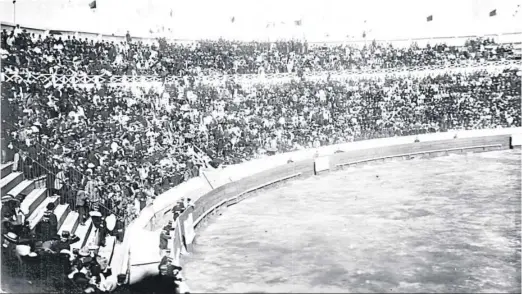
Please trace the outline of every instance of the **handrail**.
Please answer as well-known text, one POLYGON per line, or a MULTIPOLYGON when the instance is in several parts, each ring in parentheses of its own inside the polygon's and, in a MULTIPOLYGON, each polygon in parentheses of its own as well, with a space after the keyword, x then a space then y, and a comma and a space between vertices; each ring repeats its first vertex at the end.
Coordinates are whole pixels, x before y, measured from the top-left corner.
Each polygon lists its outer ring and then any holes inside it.
POLYGON ((426 154, 442 152, 446 152, 460 150, 464 150, 482 148, 486 148, 495 147, 500 148, 503 146, 500 144, 492 144, 488 145, 481 145, 464 147, 460 147, 440 149, 424 151, 414 152, 410 153, 393 155, 376 157, 355 161, 340 164, 336 164, 336 167, 343 167, 343 166, 373 161, 383 159, 388 159, 392 158, 408 156, 426 154))
MULTIPOLYGON (((42 149, 47 152, 47 154, 57 155, 56 153, 39 142, 37 141, 33 141, 32 144, 34 144, 36 146, 40 147, 40 149, 42 149)), ((19 129, 19 128, 4 120, 3 119, 2 124, 6 124, 16 130, 19 129)), ((83 176, 84 177, 86 177, 86 175, 82 172, 75 166, 74 167, 76 172, 83 176)), ((41 135, 38 135, 38 139, 39 137, 41 135)))
MULTIPOLYGON (((40 152, 46 152, 47 158, 54 158, 48 155, 56 155, 56 153, 48 149, 37 141, 31 142, 36 146, 40 147, 40 152)), ((53 175, 57 179, 57 174, 44 167, 42 163, 38 160, 34 159, 27 155, 26 157, 30 158, 49 173, 53 175)), ((73 171, 83 178, 86 178, 87 176, 79 170, 77 166, 69 166, 73 168, 73 171)), ((109 208, 102 203, 98 201, 98 205, 104 207, 108 212, 116 214, 115 211, 109 208)), ((4 120, 3 119, 2 124, 6 124, 15 129, 19 128, 4 120)), ((100 199, 105 200, 109 200, 109 197, 105 197, 100 195, 100 199)), ((21 151, 27 152, 28 151, 23 149, 18 146, 15 147, 21 151)), ((127 218, 126 210, 123 218, 127 218)), ((67 185, 73 190, 71 184, 67 185)), ((73 202, 74 206, 75 206, 75 200, 73 202)), ((66 184, 64 181, 62 184, 66 184)), ((72 178, 68 180, 73 180, 72 178)), ((15 144, 12 145, 15 146, 15 144)), ((46 163, 49 164, 49 162, 46 163)), ((75 183, 78 184, 80 183, 75 183)))
MULTIPOLYGON (((72 184, 67 181, 61 180, 54 171, 52 171, 43 164, 38 160, 28 155, 25 155, 25 157, 29 158, 36 164, 41 168, 46 171, 46 173, 51 175, 53 176, 55 180, 59 180, 60 181, 62 185, 66 186, 68 188, 67 192, 77 192, 77 189, 74 188, 72 184)), ((62 202, 66 202, 72 205, 72 209, 75 209, 76 203, 75 195, 72 196, 72 200, 70 199, 64 199, 66 195, 60 195, 61 197, 62 202)), ((116 215, 115 211, 109 208, 102 203, 101 202, 97 202, 98 205, 101 206, 107 210, 107 211, 116 215)), ((20 152, 21 151, 27 153, 27 151, 22 149, 14 144, 12 146, 20 152)), ((100 195, 100 199, 106 200, 110 198, 105 198, 101 196, 100 195)), ((67 180, 71 181, 71 179, 67 180)))

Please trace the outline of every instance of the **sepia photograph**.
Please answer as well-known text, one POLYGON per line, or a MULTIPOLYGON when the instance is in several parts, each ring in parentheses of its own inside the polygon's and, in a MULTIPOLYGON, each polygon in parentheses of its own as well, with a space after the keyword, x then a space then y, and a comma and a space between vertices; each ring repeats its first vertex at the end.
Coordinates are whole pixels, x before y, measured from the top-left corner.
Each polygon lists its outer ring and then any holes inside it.
POLYGON ((522 0, 4 0, 0 0, 1 45, 0 49, 1 217, 0 293, 122 294, 257 293, 522 293, 521 248, 522 168, 522 0))

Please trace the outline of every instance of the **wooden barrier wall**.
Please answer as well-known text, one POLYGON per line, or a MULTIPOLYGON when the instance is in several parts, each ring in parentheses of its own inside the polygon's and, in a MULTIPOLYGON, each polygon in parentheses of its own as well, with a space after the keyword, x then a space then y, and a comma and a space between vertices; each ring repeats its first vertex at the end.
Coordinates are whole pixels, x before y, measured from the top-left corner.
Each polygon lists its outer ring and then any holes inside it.
MULTIPOLYGON (((193 181, 193 184, 187 183, 188 188, 181 187, 160 196, 164 198, 145 209, 136 224, 136 232, 132 241, 129 258, 121 269, 122 274, 127 268, 131 283, 138 281, 143 277, 156 274, 159 255, 149 254, 140 257, 135 255, 141 252, 157 252, 157 248, 149 248, 154 242, 140 244, 140 230, 144 230, 156 232, 159 239, 159 231, 173 216, 171 210, 175 202, 182 196, 189 197, 195 200, 195 207, 189 209, 180 215, 176 230, 174 242, 170 243, 173 260, 178 261, 181 253, 188 249, 184 241, 186 221, 190 213, 194 219, 192 225, 196 235, 201 223, 209 217, 220 213, 223 208, 238 203, 246 197, 253 191, 284 181, 297 177, 310 176, 315 174, 316 159, 311 152, 306 156, 301 156, 299 160, 289 163, 279 161, 272 163, 267 159, 265 168, 261 165, 258 173, 254 173, 250 170, 244 171, 245 175, 232 177, 224 171, 223 175, 228 179, 214 189, 203 177, 193 181), (138 265, 147 263, 147 269, 140 269, 138 265)), ((447 139, 454 136, 445 136, 446 139, 434 139, 417 142, 400 137, 387 145, 380 141, 375 143, 372 148, 348 148, 336 149, 332 147, 327 156, 322 157, 328 163, 322 167, 326 171, 333 171, 341 169, 343 165, 363 162, 380 161, 386 158, 403 157, 416 153, 434 156, 456 153, 478 152, 511 148, 512 134, 520 134, 522 130, 504 130, 504 134, 498 135, 499 130, 492 130, 490 136, 483 135, 475 136, 463 134, 463 138, 447 139), (344 150, 340 153, 334 153, 334 150, 344 150), (408 144, 396 142, 409 142, 408 144)), ((217 170, 214 176, 220 176, 217 170)), ((366 146, 372 146, 369 141, 366 146)))
MULTIPOLYGON (((195 220, 193 224, 196 233, 201 224, 206 218, 219 213, 221 208, 235 204, 243 199, 252 191, 270 186, 275 183, 299 176, 309 176, 315 174, 314 158, 291 163, 258 173, 234 182, 230 182, 211 191, 202 196, 196 201, 194 210, 190 209, 181 214, 179 218, 180 229, 183 237, 185 232, 184 222, 191 212, 195 220)), ((330 169, 334 171, 340 169, 345 164, 363 162, 377 161, 387 157, 396 157, 407 156, 411 154, 425 154, 431 156, 438 156, 453 153, 482 152, 486 151, 507 149, 511 148, 511 135, 498 135, 481 137, 459 138, 449 140, 420 142, 391 146, 348 151, 331 155, 328 157, 330 169)), ((185 244, 181 240, 173 243, 173 255, 186 250, 185 244)), ((180 256, 173 256, 174 260, 179 260, 180 256)))

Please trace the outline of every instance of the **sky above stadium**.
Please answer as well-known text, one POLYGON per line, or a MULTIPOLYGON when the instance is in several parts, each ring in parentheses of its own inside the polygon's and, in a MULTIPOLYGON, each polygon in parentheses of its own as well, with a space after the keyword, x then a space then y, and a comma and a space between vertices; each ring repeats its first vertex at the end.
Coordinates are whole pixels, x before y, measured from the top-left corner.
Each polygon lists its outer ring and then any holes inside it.
MULTIPOLYGON (((16 22, 22 25, 52 29, 123 34, 129 29, 134 35, 148 35, 149 31, 166 33, 181 39, 213 38, 220 37, 243 39, 261 39, 298 38, 335 40, 354 39, 361 39, 364 31, 368 38, 384 39, 395 38, 455 36, 462 35, 522 31, 522 14, 518 13, 522 0, 368 0, 328 0, 314 1, 292 0, 265 0, 261 1, 245 0, 193 0, 189 1, 173 0, 97 0, 97 10, 91 10, 88 4, 93 0, 16 0, 16 22), (497 9, 497 16, 489 18, 489 11, 497 9), (433 22, 427 22, 426 18, 433 14, 433 22), (301 20, 301 25, 295 25, 297 20, 301 20)), ((12 0, 0 0, 0 16, 2 21, 12 23, 15 15, 12 0)))

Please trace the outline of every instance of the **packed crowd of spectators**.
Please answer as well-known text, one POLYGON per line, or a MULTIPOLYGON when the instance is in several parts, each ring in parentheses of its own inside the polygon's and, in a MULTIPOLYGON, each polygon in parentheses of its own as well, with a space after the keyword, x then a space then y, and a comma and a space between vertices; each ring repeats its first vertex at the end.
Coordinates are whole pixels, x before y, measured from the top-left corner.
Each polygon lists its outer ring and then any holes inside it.
POLYGON ((75 201, 79 190, 89 199, 88 203, 97 203, 119 215, 135 215, 164 190, 198 174, 201 167, 240 163, 268 152, 281 152, 371 138, 444 131, 450 129, 463 129, 520 126, 520 71, 513 69, 500 70, 496 69, 462 73, 447 73, 430 76, 412 76, 376 78, 349 78, 339 81, 302 81, 279 84, 265 84, 243 85, 228 81, 220 86, 180 82, 163 88, 113 87, 102 85, 88 90, 67 86, 61 89, 39 85, 11 85, 4 93, 7 102, 3 110, 11 122, 4 128, 13 139, 11 143, 21 150, 31 145, 42 151, 32 153, 39 160, 44 157, 52 163, 55 176, 64 170, 66 179, 79 173, 78 186, 66 197, 75 201))
POLYGON ((127 42, 127 40, 117 41, 96 40, 67 35, 39 34, 27 32, 19 27, 9 32, 2 31, 1 36, 3 68, 7 73, 28 72, 35 73, 77 75, 177 75, 240 74, 304 72, 308 71, 374 69, 420 66, 460 64, 510 59, 514 58, 512 45, 496 45, 491 39, 470 40, 463 46, 449 46, 445 44, 438 44, 421 48, 414 43, 408 48, 397 48, 389 44, 370 42, 362 47, 351 45, 310 45, 303 41, 267 42, 254 42, 248 43, 222 40, 216 41, 200 41, 189 44, 168 42, 164 38, 149 44, 140 40, 127 42))
MULTIPOLYGON (((193 75, 293 72, 457 64, 513 58, 512 45, 496 45, 490 40, 471 40, 462 47, 439 45, 420 48, 414 45, 405 49, 374 43, 360 48, 349 46, 314 47, 301 42, 255 43, 239 43, 228 41, 205 41, 190 45, 181 45, 160 40, 156 45, 133 42, 90 41, 69 36, 60 38, 30 34, 18 28, 10 32, 2 32, 2 70, 5 74, 20 73, 41 73, 85 75, 184 75, 172 84, 149 86, 96 84, 91 87, 57 83, 44 83, 38 79, 14 79, 2 83, 2 114, 3 160, 14 160, 14 170, 23 171, 25 178, 33 179, 45 174, 48 188, 79 212, 82 224, 89 216, 104 221, 110 214, 117 217, 116 230, 123 228, 162 192, 192 177, 198 176, 201 169, 239 163, 271 154, 365 139, 446 131, 452 129, 471 129, 521 126, 521 70, 512 67, 482 69, 469 72, 444 71, 427 75, 414 72, 408 75, 345 76, 339 79, 310 80, 303 77, 290 82, 272 83, 254 82, 246 84, 230 79, 210 84, 193 75)), ((30 252, 60 255, 60 268, 64 273, 98 291, 108 273, 97 259, 95 251, 61 252, 60 242, 74 242, 74 236, 57 234, 57 228, 37 226, 36 234, 18 224, 7 230, 30 243, 30 252)), ((19 199, 1 213, 15 218, 20 214, 19 199)), ((161 234, 160 250, 165 252, 169 229, 161 234)), ((104 231, 98 239, 98 246, 103 246, 104 231)), ((52 219, 52 208, 48 208, 49 219, 52 219)), ((163 265, 173 267, 167 259, 163 265)))

